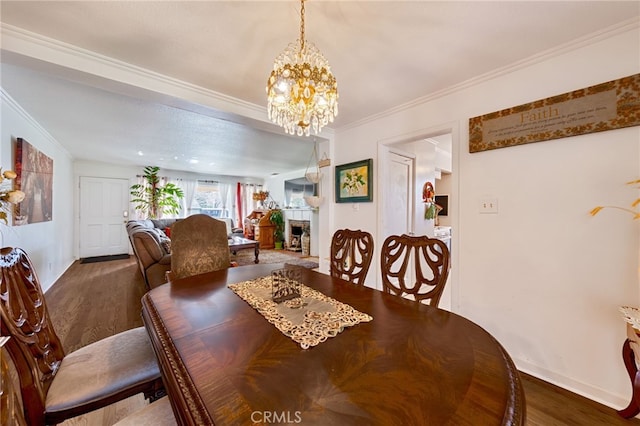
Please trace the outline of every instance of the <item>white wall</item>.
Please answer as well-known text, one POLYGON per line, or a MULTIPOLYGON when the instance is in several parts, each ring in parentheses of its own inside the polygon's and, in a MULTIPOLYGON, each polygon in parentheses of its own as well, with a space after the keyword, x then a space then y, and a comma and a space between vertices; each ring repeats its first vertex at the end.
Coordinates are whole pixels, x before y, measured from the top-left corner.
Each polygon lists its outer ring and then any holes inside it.
POLYGON ((1 226, 2 245, 19 247, 25 250, 31 259, 38 275, 42 288, 46 291, 74 260, 73 249, 73 182, 70 154, 3 90, 0 92, 2 100, 0 120, 2 124, 0 131, 0 165, 4 169, 15 169, 15 149, 17 138, 22 138, 46 155, 53 159, 53 215, 51 221, 18 226, 1 226))
MULTIPOLYGON (((449 201, 454 209, 450 218, 453 229, 452 309, 484 327, 503 344, 520 369, 617 408, 625 407, 630 397, 630 385, 620 354, 626 327, 617 309, 620 304, 639 305, 638 259, 639 251, 639 225, 616 211, 605 211, 593 219, 587 212, 598 204, 627 205, 639 195, 623 184, 640 176, 640 126, 472 154, 468 152, 468 118, 619 78, 640 72, 640 29, 628 27, 581 44, 552 51, 547 56, 462 87, 391 114, 336 133, 334 153, 337 164, 373 157, 376 168, 377 143, 454 122, 452 191, 460 198, 449 201), (478 199, 488 195, 499 199, 499 213, 494 215, 478 214, 478 199)), ((357 213, 347 205, 332 205, 331 230, 355 225, 372 233, 378 243, 382 240, 376 235, 377 211, 375 202, 362 204, 357 213)))

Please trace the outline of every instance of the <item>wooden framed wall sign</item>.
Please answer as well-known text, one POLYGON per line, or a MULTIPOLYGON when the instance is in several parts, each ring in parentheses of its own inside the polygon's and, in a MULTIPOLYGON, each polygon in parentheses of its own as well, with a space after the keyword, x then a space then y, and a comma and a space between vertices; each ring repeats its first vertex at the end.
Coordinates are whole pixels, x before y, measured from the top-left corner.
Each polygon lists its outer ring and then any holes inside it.
POLYGON ((640 125, 640 73, 630 76, 499 111, 469 119, 469 152, 471 153, 579 135, 640 125))

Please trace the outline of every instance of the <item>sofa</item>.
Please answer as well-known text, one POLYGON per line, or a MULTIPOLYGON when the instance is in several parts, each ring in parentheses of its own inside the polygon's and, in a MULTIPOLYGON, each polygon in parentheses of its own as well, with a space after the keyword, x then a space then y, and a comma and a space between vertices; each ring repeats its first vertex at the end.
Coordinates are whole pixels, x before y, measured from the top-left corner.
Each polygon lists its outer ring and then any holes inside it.
POLYGON ((147 290, 154 288, 166 282, 166 272, 170 270, 171 262, 170 239, 165 231, 170 229, 171 225, 178 219, 166 219, 154 220, 149 219, 145 220, 133 220, 127 222, 126 227, 130 242, 141 273, 144 279, 147 290))
MULTIPOLYGON (((147 219, 143 220, 131 220, 126 223, 126 228, 132 248, 134 254, 148 291, 166 282, 166 274, 171 268, 171 247, 170 234, 171 226, 177 221, 182 219, 147 219)), ((228 238, 235 236, 243 236, 242 229, 235 228, 233 225, 233 220, 228 218, 216 218, 226 223, 228 238)))

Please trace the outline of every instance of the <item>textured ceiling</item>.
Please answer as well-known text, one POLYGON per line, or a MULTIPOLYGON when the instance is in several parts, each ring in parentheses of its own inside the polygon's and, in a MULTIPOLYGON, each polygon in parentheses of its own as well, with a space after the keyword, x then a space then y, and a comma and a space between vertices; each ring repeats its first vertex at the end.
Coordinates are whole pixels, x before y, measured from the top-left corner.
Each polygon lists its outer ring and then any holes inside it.
MULTIPOLYGON (((162 167, 216 174, 261 177, 307 166, 313 140, 286 137, 266 121, 265 83, 275 57, 299 35, 299 3, 294 1, 107 1, 93 2, 23 1, 1 1, 0 9, 3 26, 2 87, 77 158, 98 158, 123 164, 147 164, 150 160, 162 167), (37 55, 6 37, 8 29, 13 33, 27 31, 39 35, 36 43, 47 44, 51 41, 99 64, 104 58, 147 76, 187 83, 190 95, 200 90, 218 103, 214 106, 172 93, 161 96, 149 96, 149 89, 137 90, 135 79, 124 80, 114 74, 86 77, 87 71, 73 72, 79 62, 59 55, 56 65, 32 59, 37 55), (226 101, 255 109, 259 118, 239 119, 226 101)), ((340 90, 340 113, 332 127, 334 131, 490 73, 498 72, 615 26, 629 25, 640 16, 640 3, 604 1, 534 2, 329 1, 313 0, 306 3, 307 39, 315 44, 329 60, 340 90)))

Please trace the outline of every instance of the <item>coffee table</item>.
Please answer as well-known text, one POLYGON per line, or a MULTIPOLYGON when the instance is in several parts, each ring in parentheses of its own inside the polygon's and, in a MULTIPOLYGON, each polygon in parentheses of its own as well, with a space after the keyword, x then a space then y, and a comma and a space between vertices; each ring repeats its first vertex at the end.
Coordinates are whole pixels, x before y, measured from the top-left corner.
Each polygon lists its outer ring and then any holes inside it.
POLYGON ((259 263, 259 241, 252 240, 241 237, 233 236, 228 239, 229 247, 231 253, 235 255, 238 250, 247 249, 254 248, 255 258, 254 263, 259 263))

